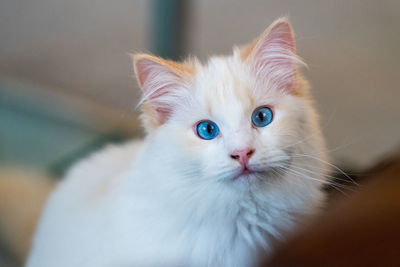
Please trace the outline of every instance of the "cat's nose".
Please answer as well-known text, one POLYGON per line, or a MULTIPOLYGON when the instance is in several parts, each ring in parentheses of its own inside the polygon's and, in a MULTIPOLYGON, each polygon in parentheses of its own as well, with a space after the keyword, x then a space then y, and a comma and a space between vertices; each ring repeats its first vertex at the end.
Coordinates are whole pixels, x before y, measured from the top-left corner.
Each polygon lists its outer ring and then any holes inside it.
POLYGON ((243 168, 247 168, 247 165, 250 158, 254 153, 255 151, 255 149, 245 148, 247 149, 237 150, 236 150, 229 156, 233 159, 237 160, 243 168))

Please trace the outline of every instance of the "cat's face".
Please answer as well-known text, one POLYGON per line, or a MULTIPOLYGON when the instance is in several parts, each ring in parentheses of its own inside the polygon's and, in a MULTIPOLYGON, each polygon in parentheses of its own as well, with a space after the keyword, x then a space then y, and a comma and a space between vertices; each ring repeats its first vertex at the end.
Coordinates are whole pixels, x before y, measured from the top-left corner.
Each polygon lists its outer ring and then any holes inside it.
POLYGON ((294 151, 293 145, 310 135, 313 128, 314 114, 307 98, 307 88, 296 68, 292 30, 286 19, 276 22, 249 46, 236 50, 231 57, 214 57, 204 66, 194 60, 180 64, 144 55, 135 57, 137 76, 145 94, 143 106, 145 127, 151 132, 158 132, 165 137, 166 142, 170 142, 175 157, 191 170, 205 179, 215 181, 241 184, 261 180, 267 176, 274 177, 290 165, 294 151))

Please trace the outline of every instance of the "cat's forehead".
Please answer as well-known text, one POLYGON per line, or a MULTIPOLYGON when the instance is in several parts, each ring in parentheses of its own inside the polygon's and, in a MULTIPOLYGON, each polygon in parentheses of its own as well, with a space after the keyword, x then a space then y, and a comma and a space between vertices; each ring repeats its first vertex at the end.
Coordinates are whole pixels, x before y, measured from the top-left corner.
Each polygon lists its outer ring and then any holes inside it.
POLYGON ((253 90, 252 80, 245 65, 235 57, 231 56, 232 57, 212 57, 206 65, 202 67, 197 76, 196 83, 196 98, 202 106, 210 115, 222 116, 227 113, 231 116, 240 117, 254 107, 255 97, 253 90))

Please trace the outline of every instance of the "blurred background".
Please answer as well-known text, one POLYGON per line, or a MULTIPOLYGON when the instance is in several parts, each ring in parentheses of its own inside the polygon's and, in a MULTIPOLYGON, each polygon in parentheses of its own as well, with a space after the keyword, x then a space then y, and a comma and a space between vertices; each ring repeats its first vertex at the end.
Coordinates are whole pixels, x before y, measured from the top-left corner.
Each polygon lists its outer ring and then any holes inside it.
POLYGON ((348 0, 271 1, 209 0, 113 0, 1 0, 0 5, 0 165, 16 164, 44 170, 59 176, 74 161, 107 142, 119 142, 142 134, 136 105, 141 94, 134 78, 129 53, 149 52, 173 59, 181 59, 190 54, 199 57, 203 62, 212 54, 229 54, 234 44, 245 44, 257 36, 275 19, 281 16, 290 16, 297 38, 298 53, 309 65, 304 71, 311 83, 316 104, 321 116, 321 122, 334 163, 340 167, 355 172, 365 170, 400 147, 399 71, 400 67, 400 1, 348 0))
POLYGON ((141 94, 133 76, 132 66, 128 53, 151 52, 171 59, 180 59, 189 54, 197 56, 203 61, 212 54, 230 54, 233 44, 245 44, 257 36, 276 18, 283 15, 289 16, 296 31, 298 51, 310 68, 304 74, 310 79, 323 127, 334 161, 339 165, 358 170, 368 166, 400 145, 400 92, 399 88, 400 48, 400 1, 347 0, 333 1, 293 1, 187 0, 135 0, 96 0, 1 0, 0 8, 0 164, 19 163, 60 172, 75 158, 107 141, 116 141, 142 134, 135 107, 141 94))

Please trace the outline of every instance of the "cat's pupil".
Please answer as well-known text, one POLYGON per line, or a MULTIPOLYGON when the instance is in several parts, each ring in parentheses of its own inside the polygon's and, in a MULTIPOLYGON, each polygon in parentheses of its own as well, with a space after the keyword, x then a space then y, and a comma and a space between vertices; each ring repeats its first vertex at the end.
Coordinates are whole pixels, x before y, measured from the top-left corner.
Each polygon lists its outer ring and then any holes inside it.
POLYGON ((209 124, 207 124, 207 131, 210 135, 212 132, 212 126, 209 124))
POLYGON ((259 112, 258 115, 258 116, 261 122, 262 120, 263 122, 265 115, 264 117, 264 113, 263 112, 259 112))

